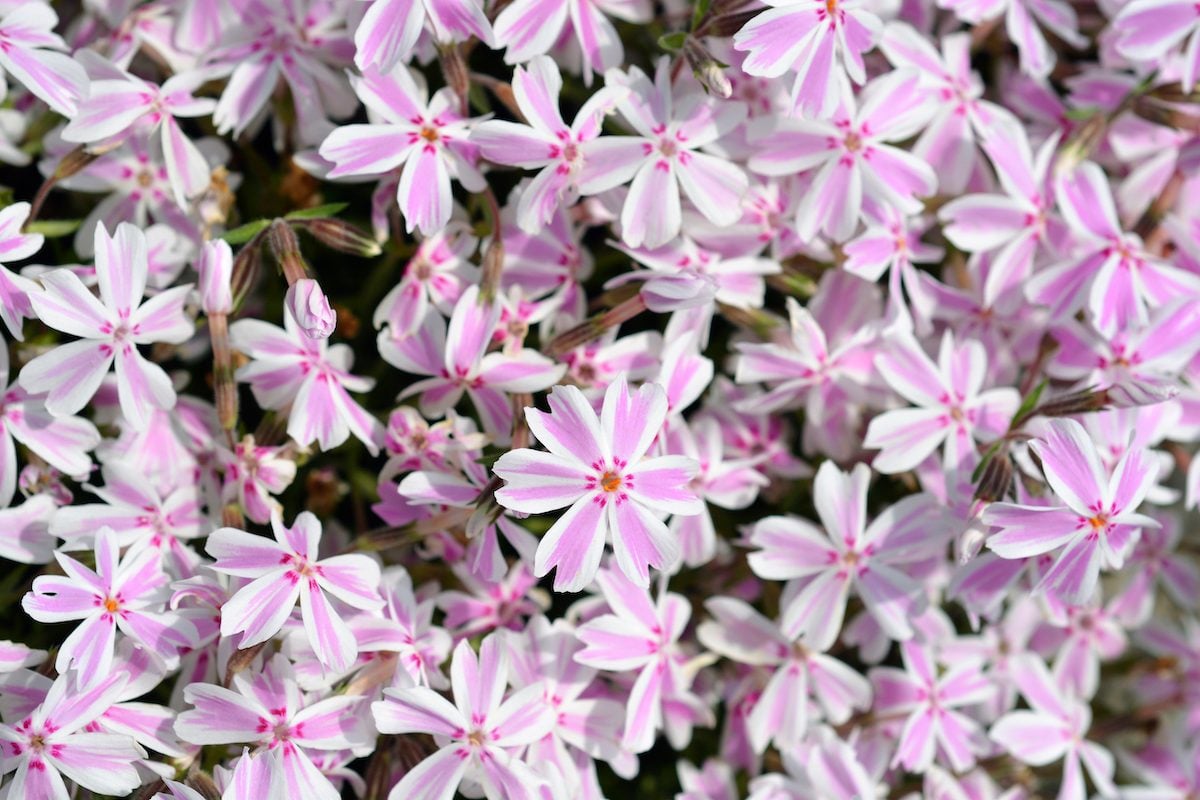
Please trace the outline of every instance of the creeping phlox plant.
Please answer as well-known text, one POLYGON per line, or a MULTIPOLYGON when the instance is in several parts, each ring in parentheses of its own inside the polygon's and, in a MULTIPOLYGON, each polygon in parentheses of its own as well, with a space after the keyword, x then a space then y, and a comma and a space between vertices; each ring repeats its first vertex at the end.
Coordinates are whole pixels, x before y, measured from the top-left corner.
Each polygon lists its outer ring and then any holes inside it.
POLYGON ((1200 5, 1176 0, 0 0, 0 800, 603 800, 1196 800, 1200 793, 1200 160, 1200 5))

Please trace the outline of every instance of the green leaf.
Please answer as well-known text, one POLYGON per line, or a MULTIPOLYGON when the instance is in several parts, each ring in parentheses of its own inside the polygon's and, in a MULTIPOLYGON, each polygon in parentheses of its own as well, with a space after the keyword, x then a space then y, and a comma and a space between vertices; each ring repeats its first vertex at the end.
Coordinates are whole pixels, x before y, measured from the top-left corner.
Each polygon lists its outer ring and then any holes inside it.
POLYGON ((691 30, 695 31, 699 26, 707 15, 711 6, 711 0, 698 0, 695 6, 692 18, 691 26, 691 30))
POLYGON ((996 457, 1000 449, 1003 444, 1003 440, 997 440, 990 445, 985 452, 971 475, 971 484, 977 484, 991 460, 996 457))
POLYGON ((31 222, 25 227, 25 232, 33 234, 40 234, 48 238, 57 238, 66 236, 75 232, 81 226, 81 220, 36 220, 31 222))
POLYGON ((321 205, 311 208, 292 211, 285 215, 285 219, 291 220, 314 219, 333 217, 349 206, 348 203, 342 202, 321 205))
POLYGON ((225 232, 220 238, 231 245, 239 245, 244 244, 269 226, 271 221, 264 219, 260 219, 245 224, 231 230, 225 232))
POLYGON ((1027 396, 1023 398, 1019 407, 1013 417, 1010 426, 1010 430, 1018 426, 1022 423, 1032 414, 1038 403, 1048 384, 1048 379, 1043 379, 1027 396))
POLYGON ((686 32, 679 31, 663 35, 659 37, 658 42, 659 47, 670 52, 677 52, 682 49, 688 35, 686 32))

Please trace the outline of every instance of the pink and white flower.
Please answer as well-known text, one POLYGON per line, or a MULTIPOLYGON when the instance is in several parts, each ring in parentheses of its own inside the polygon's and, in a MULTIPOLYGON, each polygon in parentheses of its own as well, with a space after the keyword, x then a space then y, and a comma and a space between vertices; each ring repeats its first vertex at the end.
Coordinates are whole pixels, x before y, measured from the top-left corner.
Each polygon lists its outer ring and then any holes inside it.
POLYGON ((221 635, 241 634, 238 647, 244 649, 274 637, 290 617, 299 599, 304 629, 309 643, 320 662, 341 673, 348 669, 358 654, 356 640, 329 596, 353 608, 377 612, 385 603, 379 594, 380 568, 374 560, 358 553, 319 559, 318 552, 322 531, 320 523, 311 512, 301 512, 289 529, 277 515, 271 519, 274 541, 232 528, 220 528, 209 537, 205 550, 217 560, 211 567, 218 572, 250 580, 222 606, 221 635))
POLYGON ((683 456, 646 457, 665 420, 668 407, 664 390, 652 383, 631 392, 623 376, 608 387, 599 417, 578 387, 558 385, 549 396, 550 413, 526 408, 528 426, 549 452, 521 449, 505 453, 492 468, 507 483, 495 493, 500 505, 522 513, 542 513, 568 507, 539 543, 535 559, 535 575, 543 576, 556 567, 555 590, 578 591, 589 584, 597 572, 606 540, 611 539, 618 567, 635 585, 648 586, 648 566, 669 570, 680 557, 680 544, 661 519, 668 514, 696 514, 704 507, 688 485, 696 471, 696 462, 683 456))

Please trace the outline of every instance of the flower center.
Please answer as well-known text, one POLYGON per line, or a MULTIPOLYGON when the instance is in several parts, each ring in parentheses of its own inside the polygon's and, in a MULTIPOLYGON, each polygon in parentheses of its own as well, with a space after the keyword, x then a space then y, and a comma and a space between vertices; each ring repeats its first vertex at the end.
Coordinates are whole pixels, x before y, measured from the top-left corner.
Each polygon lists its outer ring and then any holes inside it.
POLYGON ((1108 523, 1108 519, 1105 515, 1097 514, 1086 521, 1095 531, 1099 531, 1107 527, 1108 523))
MULTIPOLYGON (((857 152, 862 148, 863 142, 861 136, 856 132, 849 132, 844 139, 844 146, 847 151, 852 152, 857 152)), ((834 0, 829 0, 830 4, 834 2, 834 0)))
POLYGON ((675 140, 665 138, 660 140, 659 151, 664 157, 671 158, 675 156, 678 150, 675 140))
POLYGON ((482 729, 473 729, 468 735, 467 740, 469 744, 475 747, 481 747, 485 744, 486 736, 482 729))
POLYGON ((826 0, 825 5, 827 13, 831 15, 835 14, 837 10, 838 4, 838 0, 826 0))
POLYGON ((436 129, 426 126, 420 130, 420 137, 426 141, 432 143, 437 141, 439 137, 436 129))
POLYGON ((611 470, 606 472, 601 476, 600 483, 601 488, 606 492, 614 492, 620 489, 622 482, 621 475, 611 470))
POLYGON ((108 613, 115 613, 120 610, 121 604, 117 599, 108 596, 104 602, 103 606, 108 613))

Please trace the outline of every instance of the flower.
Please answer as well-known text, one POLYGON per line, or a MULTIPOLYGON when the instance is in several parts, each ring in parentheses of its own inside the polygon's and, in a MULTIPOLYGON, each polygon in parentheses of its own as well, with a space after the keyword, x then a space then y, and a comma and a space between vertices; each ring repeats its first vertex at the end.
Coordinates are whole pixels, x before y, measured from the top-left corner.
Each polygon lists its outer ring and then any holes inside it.
POLYGON ((386 73, 398 64, 408 63, 423 31, 429 30, 437 44, 442 45, 465 41, 473 37, 492 47, 493 42, 491 26, 483 9, 473 0, 421 0, 417 3, 406 0, 373 0, 354 33, 355 52, 354 63, 364 72, 373 67, 386 73))
POLYGON ((628 697, 622 744, 636 752, 645 752, 653 745, 657 731, 664 726, 667 709, 666 698, 675 692, 686 691, 691 681, 680 662, 681 651, 678 641, 690 619, 690 606, 683 595, 662 591, 655 601, 646 589, 638 586, 618 571, 605 570, 598 573, 597 580, 610 613, 595 617, 579 627, 577 635, 586 647, 575 655, 575 660, 583 665, 614 671, 638 671, 628 697))
POLYGON ((36 318, 27 295, 31 291, 37 291, 38 287, 30 280, 15 273, 3 266, 4 262, 18 261, 31 257, 42 248, 45 238, 40 234, 22 232, 29 219, 31 208, 29 203, 19 202, 0 209, 0 316, 11 336, 18 340, 23 340, 23 319, 36 318))
POLYGON ((72 667, 78 671, 80 686, 90 685, 110 675, 117 630, 171 664, 177 663, 179 651, 195 644, 197 632, 192 624, 175 612, 164 609, 169 579, 160 566, 158 552, 147 548, 119 557, 117 534, 103 526, 96 535, 94 552, 96 567, 94 571, 71 557, 57 551, 54 556, 65 575, 39 575, 21 602, 26 613, 40 622, 82 621, 66 639, 59 650, 55 665, 60 674, 72 667))
POLYGON ((647 24, 652 18, 651 4, 642 0, 516 0, 501 9, 495 21, 495 37, 497 48, 505 47, 505 63, 526 63, 553 50, 561 52, 568 36, 574 38, 572 44, 578 47, 581 62, 580 69, 585 85, 591 86, 594 73, 603 73, 608 69, 618 67, 624 62, 624 49, 617 31, 606 15, 610 15, 628 23, 647 24))
POLYGON ((680 190, 702 215, 718 226, 729 226, 741 217, 740 201, 749 184, 743 170, 721 157, 700 151, 740 124, 747 112, 740 103, 716 103, 695 91, 674 96, 668 58, 659 59, 653 81, 637 67, 631 67, 627 74, 614 69, 605 74, 607 84, 629 90, 616 104, 621 116, 638 134, 633 137, 605 137, 587 149, 595 179, 586 185, 586 194, 594 194, 632 180, 620 216, 622 241, 628 246, 653 248, 667 243, 679 233, 682 223, 680 190))
POLYGON ((747 52, 741 69, 750 75, 774 78, 793 68, 797 72, 792 91, 792 106, 806 117, 827 117, 848 93, 839 84, 846 77, 861 85, 866 79, 863 54, 874 47, 882 29, 882 21, 858 0, 788 0, 775 4, 746 23, 734 36, 734 49, 747 52))
POLYGON ((626 92, 620 87, 607 87, 593 94, 579 112, 570 128, 564 123, 558 109, 558 96, 563 82, 556 64, 547 56, 537 56, 524 67, 515 69, 512 84, 518 106, 531 124, 526 125, 490 119, 473 128, 469 137, 485 158, 497 163, 528 168, 542 167, 541 171, 522 192, 517 207, 517 221, 522 230, 534 234, 547 225, 561 205, 579 194, 593 194, 592 183, 609 184, 608 140, 599 138, 604 117, 626 92))
POLYGON ((90 686, 80 684, 77 671, 59 675, 39 704, 19 721, 0 725, 0 771, 16 771, 6 788, 8 797, 57 800, 68 796, 62 776, 97 794, 125 796, 134 791, 142 782, 133 762, 147 755, 130 736, 93 732, 91 724, 115 703, 127 680, 124 674, 91 673, 93 681, 90 686))
POLYGON ((755 141, 755 151, 748 163, 751 170, 766 175, 781 176, 817 169, 810 187, 796 209, 797 231, 802 240, 812 239, 819 231, 836 241, 843 242, 852 236, 862 215, 864 196, 909 214, 922 210, 917 198, 932 195, 938 184, 937 174, 922 158, 887 143, 909 139, 925 122, 936 106, 929 95, 919 90, 920 74, 910 70, 897 70, 870 81, 856 101, 847 97, 830 118, 796 119, 780 118, 755 141))
POLYGON ((326 451, 342 444, 352 433, 374 454, 382 437, 382 425, 350 397, 349 391, 366 392, 374 386, 374 380, 349 374, 352 358, 350 348, 343 344, 330 345, 326 339, 314 339, 303 333, 291 312, 284 312, 284 329, 257 319, 240 319, 229 328, 232 347, 255 359, 236 370, 236 380, 249 383, 260 406, 288 412, 288 434, 301 446, 316 442, 326 451))
POLYGON ((876 367, 896 393, 920 407, 888 411, 871 420, 863 445, 882 450, 872 462, 874 468, 884 473, 899 473, 913 468, 944 443, 944 463, 947 469, 958 467, 975 452, 975 439, 987 442, 1004 434, 1020 403, 1019 393, 1009 386, 981 391, 987 376, 987 357, 980 342, 970 340, 957 344, 949 330, 943 336, 936 366, 911 336, 901 336, 874 359, 876 367))
POLYGON ((442 746, 405 774, 388 795, 389 800, 431 800, 451 794, 466 777, 483 785, 488 800, 524 800, 539 797, 537 789, 543 781, 517 753, 549 732, 554 721, 550 708, 542 701, 542 686, 529 685, 504 698, 509 670, 507 653, 496 634, 483 638, 477 657, 467 640, 460 641, 452 656, 451 681, 455 704, 425 686, 384 690, 385 699, 371 705, 377 729, 387 734, 424 733, 436 735, 442 746))
POLYGON ((448 88, 437 91, 431 99, 423 82, 402 63, 387 73, 370 69, 352 82, 356 93, 379 122, 341 127, 331 132, 320 146, 320 155, 335 165, 328 176, 383 175, 403 165, 397 190, 397 199, 409 233, 416 229, 426 236, 436 234, 449 222, 452 208, 450 179, 457 179, 468 191, 481 192, 487 184, 475 167, 477 149, 467 138, 472 122, 456 113, 456 95, 448 88))
POLYGON ((890 507, 868 525, 866 521, 866 498, 870 469, 861 463, 848 474, 827 461, 818 470, 812 491, 825 532, 797 517, 767 517, 751 525, 746 541, 758 549, 748 556, 750 567, 758 577, 776 580, 799 580, 799 591, 789 592, 782 612, 781 629, 789 639, 801 638, 803 646, 821 653, 831 648, 841 629, 849 590, 853 586, 878 625, 891 639, 906 640, 913 636, 912 619, 923 603, 919 585, 910 575, 913 565, 942 551, 948 538, 948 522, 933 496, 926 494, 913 495, 890 507))
POLYGON ((1045 434, 1029 445, 1040 461, 1047 483, 1063 504, 1049 508, 993 502, 984 512, 983 522, 1000 530, 989 537, 986 545, 1002 558, 1016 559, 1062 549, 1038 586, 1053 591, 1064 602, 1081 603, 1092 597, 1102 565, 1113 570, 1121 567, 1141 527, 1158 527, 1157 521, 1135 512, 1147 492, 1155 483, 1159 468, 1142 449, 1130 448, 1109 476, 1104 470, 1095 446, 1082 426, 1072 419, 1048 420, 1045 434))
POLYGON ((233 528, 220 528, 207 539, 206 551, 215 558, 213 570, 252 581, 237 591, 222 607, 221 635, 242 634, 238 647, 243 649, 267 640, 279 632, 299 600, 307 640, 320 661, 338 672, 347 671, 357 655, 357 643, 328 595, 354 608, 377 612, 385 603, 379 592, 380 570, 376 562, 360 553, 317 559, 322 525, 310 511, 298 514, 292 527, 285 527, 278 514, 270 520, 275 541, 233 528))
POLYGON ((126 137, 137 125, 144 131, 160 130, 161 150, 176 203, 186 208, 188 199, 196 196, 210 186, 210 168, 203 154, 181 129, 177 117, 188 118, 206 116, 216 108, 216 100, 193 95, 210 76, 206 71, 198 70, 176 74, 159 85, 143 80, 107 64, 110 71, 104 78, 90 82, 87 97, 79 105, 78 111, 60 135, 66 141, 108 147, 126 137))
POLYGON ((1063 760, 1063 774, 1057 800, 1080 800, 1088 796, 1083 783, 1082 763, 1102 796, 1115 796, 1116 790, 1112 782, 1114 763, 1112 754, 1101 746, 1084 738, 1091 724, 1091 709, 1059 688, 1040 659, 1031 654, 1020 659, 1013 669, 1015 680, 1032 709, 1010 712, 995 722, 990 731, 990 737, 1023 763, 1039 767, 1063 760))
POLYGON ((987 752, 987 740, 978 723, 959 709, 988 701, 995 688, 982 672, 979 663, 970 661, 954 665, 940 676, 929 648, 909 640, 900 646, 905 669, 882 667, 873 669, 870 675, 877 697, 875 708, 880 715, 907 714, 892 766, 902 765, 911 772, 925 772, 940 754, 955 772, 962 773, 974 765, 976 756, 987 752))
POLYGON ((470 286, 459 298, 448 324, 434 308, 428 308, 422 321, 411 330, 387 328, 378 336, 379 352, 385 360, 407 372, 431 376, 407 387, 401 397, 420 393, 422 411, 428 416, 439 417, 455 406, 465 393, 477 409, 485 430, 497 441, 506 442, 511 429, 512 407, 507 395, 544 390, 558 381, 566 369, 531 348, 521 348, 513 352, 487 352, 501 315, 500 304, 481 298, 478 286, 470 286))
POLYGON ((347 695, 307 698, 300 692, 291 663, 282 654, 276 654, 266 664, 262 671, 253 675, 237 674, 232 679, 233 689, 206 683, 193 683, 184 688, 183 699, 195 708, 180 713, 175 723, 175 731, 182 739, 196 744, 211 745, 247 742, 275 751, 284 796, 311 798, 315 800, 338 800, 340 794, 314 764, 309 751, 333 751, 364 746, 369 736, 363 697, 347 695))
POLYGON ((540 513, 568 507, 538 544, 534 572, 540 578, 556 567, 555 591, 578 591, 588 585, 597 572, 606 539, 611 538, 618 567, 635 585, 648 586, 648 566, 669 570, 680 556, 680 546, 659 515, 700 513, 704 505, 687 485, 696 472, 696 461, 682 456, 646 456, 667 415, 666 393, 657 384, 646 384, 632 393, 623 374, 607 389, 599 418, 578 387, 557 385, 549 395, 549 413, 527 408, 525 414, 529 427, 548 452, 522 448, 503 454, 492 469, 507 483, 496 491, 496 500, 505 507, 523 513, 540 513))
POLYGON ((1112 19, 1111 23, 1116 51, 1128 59, 1153 63, 1161 62, 1177 46, 1187 40, 1180 78, 1183 92, 1191 92, 1197 81, 1197 70, 1200 66, 1195 55, 1200 44, 1200 21, 1195 12, 1195 6, 1176 0, 1134 0, 1122 6, 1112 19))
POLYGON ((50 327, 82 338, 78 341, 61 345, 29 362, 22 370, 18 381, 28 393, 46 393, 45 408, 56 417, 69 416, 86 406, 115 362, 120 406, 123 416, 134 428, 146 428, 152 408, 171 409, 177 400, 174 389, 163 367, 144 358, 136 346, 158 342, 179 344, 191 337, 194 325, 183 310, 191 285, 169 288, 142 304, 148 267, 145 234, 133 226, 123 222, 111 237, 102 223, 95 229, 96 271, 100 289, 100 300, 90 293, 74 273, 65 269, 53 270, 40 276, 43 291, 31 293, 30 300, 36 315, 50 327))
POLYGON ((302 278, 289 286, 285 298, 285 305, 302 332, 310 339, 327 339, 334 331, 336 324, 336 313, 331 308, 328 300, 317 281, 307 278, 302 278))
POLYGON ((6 44, 0 51, 0 67, 58 113, 71 118, 76 112, 79 99, 85 92, 89 80, 83 67, 66 53, 56 51, 69 49, 62 38, 53 32, 59 21, 55 12, 48 3, 41 0, 31 0, 6 6, 0 20, 0 37, 6 44))

